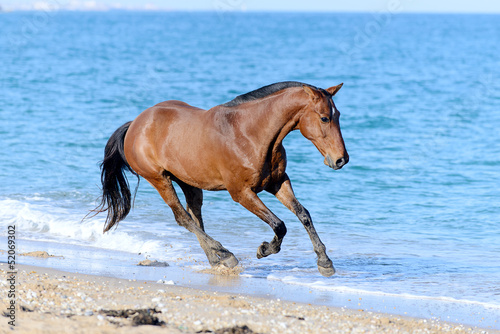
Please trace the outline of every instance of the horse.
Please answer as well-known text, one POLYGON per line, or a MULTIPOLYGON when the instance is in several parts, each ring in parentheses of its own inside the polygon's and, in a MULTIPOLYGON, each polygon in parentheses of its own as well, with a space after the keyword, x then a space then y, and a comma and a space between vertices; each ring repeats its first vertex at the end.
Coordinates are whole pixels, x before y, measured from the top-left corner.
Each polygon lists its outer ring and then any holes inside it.
POLYGON ((299 130, 303 136, 312 142, 323 156, 325 164, 335 170, 342 168, 349 160, 339 125, 339 113, 332 98, 339 90, 343 84, 324 89, 300 82, 288 81, 271 84, 239 96, 226 103, 204 110, 177 100, 164 101, 143 111, 133 121, 125 123, 112 134, 105 147, 101 169, 102 197, 99 206, 93 210, 95 214, 108 211, 103 233, 108 231, 129 214, 133 201, 125 170, 130 172, 138 178, 137 188, 141 176, 153 186, 173 212, 176 222, 195 234, 212 267, 223 265, 231 269, 238 264, 237 258, 229 251, 205 232, 201 211, 203 200, 203 190, 214 191, 227 190, 232 199, 257 216, 271 227, 275 235, 271 242, 262 242, 257 251, 257 259, 278 253, 287 230, 285 225, 261 200, 256 194, 263 191, 269 192, 298 217, 308 233, 317 257, 318 271, 327 278, 335 273, 334 265, 327 255, 325 246, 318 236, 309 213, 296 198, 289 177, 285 171, 287 163, 286 154, 282 141, 292 130, 299 130), (186 206, 182 206, 172 182, 177 183, 185 195, 186 206))

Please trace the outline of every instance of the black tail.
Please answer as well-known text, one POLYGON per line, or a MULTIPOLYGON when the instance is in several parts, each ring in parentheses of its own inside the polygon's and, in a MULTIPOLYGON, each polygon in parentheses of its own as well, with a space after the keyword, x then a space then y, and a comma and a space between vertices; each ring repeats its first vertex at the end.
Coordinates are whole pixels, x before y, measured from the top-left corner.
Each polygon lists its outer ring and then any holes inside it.
POLYGON ((125 174, 125 168, 138 177, 138 182, 135 193, 139 185, 139 175, 131 168, 126 160, 124 152, 124 139, 131 122, 127 122, 114 132, 107 142, 104 153, 104 159, 101 165, 101 175, 102 189, 103 193, 101 202, 97 208, 93 211, 97 214, 101 212, 107 211, 107 216, 103 232, 107 232, 116 224, 127 216, 132 206, 132 198, 127 178, 125 174))

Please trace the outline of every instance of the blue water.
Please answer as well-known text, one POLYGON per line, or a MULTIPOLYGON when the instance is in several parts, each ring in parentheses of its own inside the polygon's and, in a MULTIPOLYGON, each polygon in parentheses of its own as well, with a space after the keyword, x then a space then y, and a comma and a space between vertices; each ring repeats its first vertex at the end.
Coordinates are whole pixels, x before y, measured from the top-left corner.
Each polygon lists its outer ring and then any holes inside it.
POLYGON ((297 80, 325 88, 345 82, 336 98, 344 138, 351 160, 340 172, 328 169, 314 146, 295 131, 284 140, 289 160, 288 172, 299 200, 307 207, 339 273, 332 278, 320 277, 310 241, 299 221, 268 194, 260 197, 289 227, 280 253, 258 261, 255 257, 257 246, 274 235, 268 226, 234 202, 226 192, 205 193, 204 217, 207 232, 236 254, 244 268, 243 275, 327 291, 355 290, 368 294, 423 297, 477 303, 500 311, 500 43, 500 16, 490 15, 436 15, 260 13, 22 12, 0 14, 0 64, 0 222, 17 225, 19 238, 127 251, 142 254, 190 268, 205 268, 209 265, 194 236, 176 224, 171 213, 153 188, 142 180, 133 211, 114 231, 102 236, 104 215, 80 222, 99 196, 99 165, 108 136, 120 125, 135 118, 141 111, 163 100, 179 99, 204 109, 229 101, 235 96, 277 81, 297 80))

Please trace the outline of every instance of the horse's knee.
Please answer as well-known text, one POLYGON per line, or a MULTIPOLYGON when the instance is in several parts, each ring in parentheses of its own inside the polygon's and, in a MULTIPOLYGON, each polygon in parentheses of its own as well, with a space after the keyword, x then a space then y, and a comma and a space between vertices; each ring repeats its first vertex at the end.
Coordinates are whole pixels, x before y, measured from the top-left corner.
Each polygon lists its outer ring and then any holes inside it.
POLYGON ((284 223, 284 222, 281 221, 275 226, 274 231, 277 237, 281 239, 286 235, 287 231, 287 229, 284 223))
POLYGON ((299 219, 304 226, 304 227, 309 228, 312 224, 312 220, 310 215, 307 209, 303 208, 303 210, 298 214, 297 215, 299 219))

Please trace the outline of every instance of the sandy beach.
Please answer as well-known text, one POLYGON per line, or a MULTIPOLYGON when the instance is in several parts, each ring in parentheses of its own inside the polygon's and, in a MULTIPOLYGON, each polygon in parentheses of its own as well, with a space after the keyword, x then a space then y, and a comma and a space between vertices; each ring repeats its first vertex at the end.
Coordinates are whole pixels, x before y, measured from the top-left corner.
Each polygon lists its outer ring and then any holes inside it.
MULTIPOLYGON (((463 325, 362 311, 282 301, 278 299, 267 299, 238 294, 215 292, 145 281, 113 278, 64 272, 53 269, 19 264, 17 268, 15 293, 16 299, 15 327, 7 325, 10 319, 5 312, 11 301, 4 292, 2 299, 2 333, 155 333, 369 333, 492 333, 497 332, 463 325)), ((7 263, 0 263, 1 277, 8 277, 7 263)), ((1 283, 3 292, 9 289, 8 282, 4 278, 1 283)))

